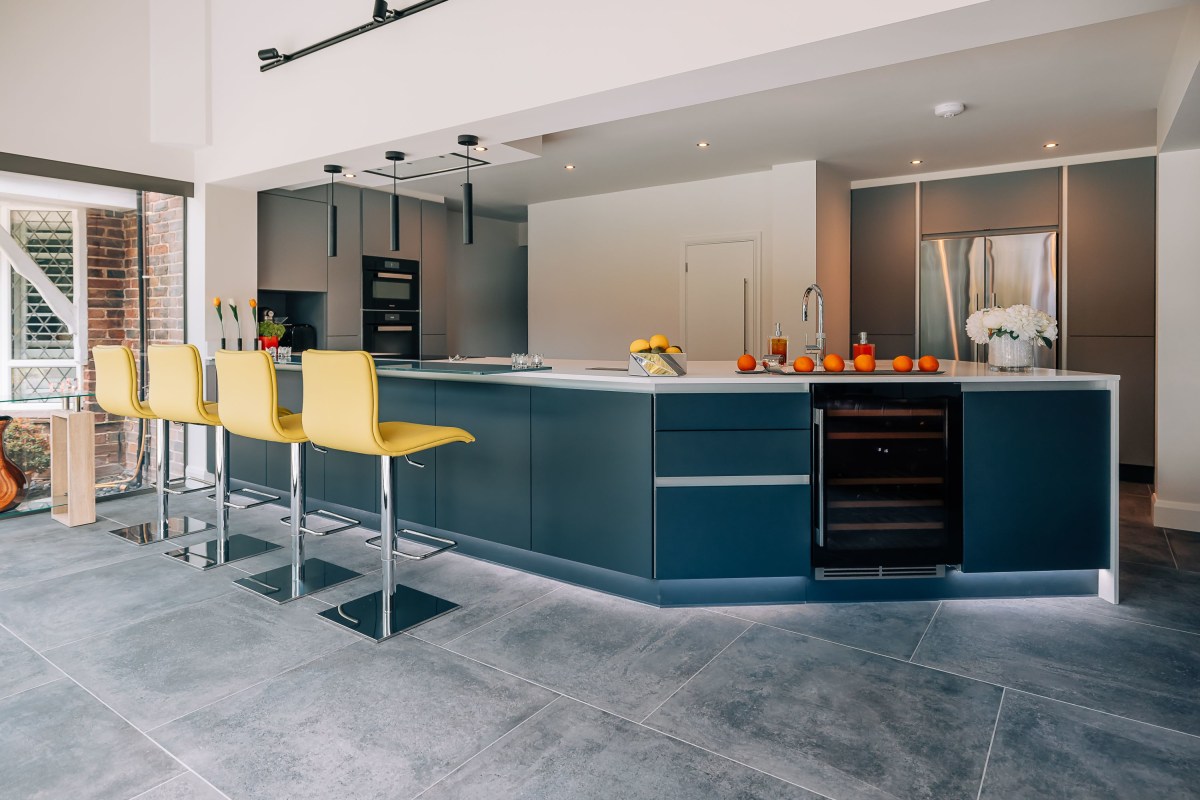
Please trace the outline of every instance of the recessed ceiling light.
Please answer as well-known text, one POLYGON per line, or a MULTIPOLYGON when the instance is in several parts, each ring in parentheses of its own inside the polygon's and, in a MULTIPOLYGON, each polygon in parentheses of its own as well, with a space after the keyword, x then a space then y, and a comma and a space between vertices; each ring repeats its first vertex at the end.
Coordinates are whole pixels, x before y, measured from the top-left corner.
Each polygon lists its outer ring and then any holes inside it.
POLYGON ((489 149, 485 146, 481 145, 478 145, 474 147, 474 151, 485 152, 489 149))
POLYGON ((566 164, 565 166, 564 164, 564 169, 569 170, 574 170, 576 165, 572 164, 566 164))
POLYGON ((708 148, 711 144, 707 141, 701 141, 696 143, 696 146, 700 148, 708 148))
POLYGON ((1060 145, 1056 142, 1049 142, 1043 145, 1044 149, 1052 149, 1057 147, 1060 145))
POLYGON ((356 177, 355 173, 349 172, 348 172, 344 174, 344 177, 348 179, 356 177))
POLYGON ((920 159, 915 159, 910 161, 911 166, 912 165, 919 165, 923 163, 924 162, 920 159))

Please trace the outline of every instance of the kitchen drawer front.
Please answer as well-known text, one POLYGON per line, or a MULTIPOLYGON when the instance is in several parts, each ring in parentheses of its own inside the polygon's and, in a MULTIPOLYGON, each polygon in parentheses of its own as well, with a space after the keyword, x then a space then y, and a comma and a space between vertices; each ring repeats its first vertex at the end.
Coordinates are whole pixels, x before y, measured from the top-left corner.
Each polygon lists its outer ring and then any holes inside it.
POLYGON ((693 579, 809 576, 811 560, 810 486, 802 485, 779 486, 676 487, 657 489, 656 579, 693 579))
POLYGON ((806 429, 811 428, 811 395, 803 392, 782 393, 749 393, 661 394, 656 396, 656 430, 751 430, 806 429))
POLYGON ((660 477, 775 475, 807 475, 810 469, 811 435, 808 430, 720 431, 661 431, 656 434, 656 475, 660 477))

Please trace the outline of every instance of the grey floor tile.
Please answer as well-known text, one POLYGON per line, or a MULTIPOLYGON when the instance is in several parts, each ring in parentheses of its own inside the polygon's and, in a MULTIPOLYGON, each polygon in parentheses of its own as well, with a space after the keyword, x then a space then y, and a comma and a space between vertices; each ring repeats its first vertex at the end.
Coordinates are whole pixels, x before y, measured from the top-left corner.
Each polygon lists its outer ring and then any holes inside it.
POLYGON ((1166 534, 1179 569, 1194 572, 1200 572, 1200 533, 1171 529, 1167 529, 1166 534))
POLYGON ((224 800, 224 796, 192 773, 185 773, 163 784, 133 798, 130 800, 224 800))
POLYGON ((203 573, 155 554, 93 569, 0 592, 0 622, 34 647, 41 650, 105 631, 232 591, 230 572, 224 568, 203 573))
POLYGON ((621 800, 627 798, 654 798, 658 800, 695 800, 702 798, 778 799, 815 800, 820 796, 567 698, 560 699, 420 797, 424 800, 493 800, 497 798, 522 799, 621 800))
POLYGON ((1012 691, 1006 693, 980 797, 990 800, 1043 797, 1059 800, 1092 800, 1096 798, 1200 798, 1200 738, 1195 737, 1012 691))
POLYGON ((46 655, 65 672, 139 728, 149 730, 334 649, 358 640, 358 636, 321 621, 316 615, 323 607, 306 598, 279 607, 248 592, 235 592, 170 612, 103 634, 47 651, 46 655))
POLYGON ((57 800, 61 798, 109 800, 132 797, 163 782, 183 771, 181 765, 82 689, 68 680, 59 680, 0 701, 0 793, 7 798, 57 800))
POLYGON ((1137 525, 1122 523, 1120 530, 1120 563, 1125 564, 1135 563, 1174 568, 1175 563, 1163 529, 1149 525, 1137 525))
POLYGON ((555 694, 404 635, 380 644, 361 641, 158 729, 154 736, 215 787, 239 800, 265 800, 342 797, 359 799, 412 797, 549 703, 555 694))
MULTIPOLYGON (((376 534, 364 529, 356 528, 339 533, 321 537, 306 535, 304 539, 305 558, 318 558, 361 573, 381 568, 379 551, 366 545, 364 540, 376 534)), ((283 545, 281 549, 237 562, 232 566, 242 572, 253 574, 266 571, 291 562, 290 529, 278 523, 278 514, 273 520, 263 521, 261 517, 252 524, 245 524, 239 532, 262 537, 283 545)))
POLYGON ((1200 575, 1171 569, 1138 564, 1127 564, 1122 566, 1120 574, 1121 602, 1115 605, 1096 597, 1082 598, 1049 598, 1033 601, 1040 604, 1064 606, 1112 617, 1151 624, 1200 634, 1200 575))
POLYGON ((0 630, 0 699, 36 686, 54 681, 62 677, 62 673, 43 658, 7 631, 0 630))
POLYGON ((749 626, 747 622, 697 609, 660 609, 574 587, 564 587, 447 645, 450 649, 631 719, 641 720, 749 626))
MULTIPOLYGON (((562 586, 557 581, 452 553, 446 553, 422 562, 406 563, 400 560, 395 576, 399 583, 445 598, 459 604, 460 608, 413 629, 410 634, 433 643, 445 643, 562 586)), ((334 605, 380 589, 381 572, 377 568, 368 575, 318 595, 318 599, 334 605)))
POLYGON ((866 652, 762 626, 755 626, 727 649, 647 720, 648 725, 839 800, 858 798, 943 798, 974 797, 981 777, 1001 695, 1001 688, 866 652))
POLYGON ((96 524, 69 528, 51 519, 47 514, 6 521, 0 525, 0 591, 46 579, 79 572, 99 566, 134 559, 147 554, 136 547, 107 534, 113 523, 103 520, 96 524))
POLYGON ((1025 691, 1186 732, 1200 733, 1200 697, 1194 687, 1200 680, 1200 637, 1074 609, 1058 602, 1020 601, 946 601, 918 649, 913 661, 1025 691))
POLYGON ((1123 524, 1131 524, 1148 525, 1152 524, 1152 510, 1151 499, 1148 493, 1121 492, 1118 496, 1119 502, 1119 521, 1123 524))
POLYGON ((934 602, 855 603, 819 603, 767 606, 743 606, 724 608, 720 612, 745 619, 907 660, 912 654, 939 605, 934 602))

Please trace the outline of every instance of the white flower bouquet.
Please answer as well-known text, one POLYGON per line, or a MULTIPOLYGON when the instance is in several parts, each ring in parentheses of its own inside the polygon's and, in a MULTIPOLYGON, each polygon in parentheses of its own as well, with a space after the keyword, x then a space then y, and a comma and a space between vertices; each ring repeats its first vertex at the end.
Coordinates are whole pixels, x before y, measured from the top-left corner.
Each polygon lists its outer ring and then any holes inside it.
POLYGON ((996 307, 980 309, 972 314, 966 322, 966 331, 971 340, 978 344, 988 344, 993 338, 1006 336, 1016 341, 1033 342, 1049 348, 1058 337, 1058 327, 1055 318, 1044 312, 1027 305, 1019 304, 1004 308, 996 307))

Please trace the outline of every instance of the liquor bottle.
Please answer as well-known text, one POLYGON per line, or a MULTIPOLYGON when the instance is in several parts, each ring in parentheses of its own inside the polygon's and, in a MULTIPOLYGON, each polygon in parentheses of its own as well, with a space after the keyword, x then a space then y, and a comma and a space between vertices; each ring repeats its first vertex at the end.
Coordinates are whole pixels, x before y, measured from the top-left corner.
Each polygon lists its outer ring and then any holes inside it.
POLYGON ((868 343, 868 333, 864 331, 860 333, 860 338, 859 342, 853 345, 853 358, 865 354, 875 357, 876 345, 872 343, 868 343))

